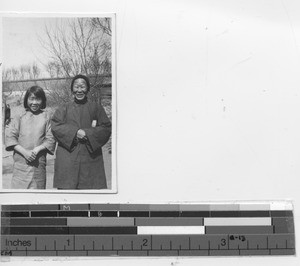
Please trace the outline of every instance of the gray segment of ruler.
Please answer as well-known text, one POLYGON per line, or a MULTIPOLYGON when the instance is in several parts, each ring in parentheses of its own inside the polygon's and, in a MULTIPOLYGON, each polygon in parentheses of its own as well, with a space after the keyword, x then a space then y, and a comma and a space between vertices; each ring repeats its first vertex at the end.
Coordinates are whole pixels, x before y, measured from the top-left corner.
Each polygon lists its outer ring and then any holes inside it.
POLYGON ((74 251, 76 252, 72 251, 57 251, 57 256, 86 256, 88 255, 88 251, 74 251))
POLYGON ((270 251, 267 249, 263 249, 259 250, 240 250, 240 255, 243 256, 260 256, 258 255, 263 256, 270 255, 270 251))
POLYGON ((55 250, 53 251, 60 250, 70 250, 68 251, 74 250, 74 236, 70 235, 46 235, 42 237, 37 236, 37 241, 36 246, 41 250, 55 250))
POLYGON ((12 256, 27 256, 27 252, 25 251, 12 251, 12 256))
POLYGON ((146 251, 118 251, 118 256, 147 256, 148 254, 148 252, 146 251))
POLYGON ((209 251, 207 250, 179 250, 179 256, 207 256, 209 255, 209 251))
POLYGON ((173 235, 153 235, 152 238, 152 249, 155 250, 172 250, 189 249, 189 237, 185 236, 173 235))
POLYGON ((277 234, 279 235, 273 234, 275 235, 269 235, 268 238, 268 248, 271 249, 291 249, 295 248, 295 238, 294 234, 277 234))
POLYGON ((212 256, 238 256, 239 254, 239 250, 209 250, 209 255, 212 256))
POLYGON ((35 204, 37 205, 33 204, 35 205, 2 205, 2 211, 35 211, 33 210, 41 211, 45 211, 55 210, 55 211, 59 210, 59 205, 57 204, 51 204, 47 205, 35 204))
POLYGON ((123 204, 122 205, 121 204, 119 208, 120 210, 121 211, 149 211, 149 204, 123 204))
POLYGON ((105 235, 101 235, 101 237, 97 236, 89 235, 76 235, 75 238, 75 250, 80 250, 84 249, 89 250, 113 250, 114 238, 115 237, 105 235))
POLYGON ((24 227, 37 225, 44 226, 50 226, 63 225, 67 225, 67 218, 39 218, 33 217, 35 218, 2 218, 1 221, 1 226, 24 226, 24 227))
POLYGON ((119 211, 120 208, 120 204, 90 204, 90 210, 93 211, 119 211))
POLYGON ((119 252, 110 250, 108 251, 88 251, 88 256, 116 256, 119 254, 117 253, 119 252))
POLYGON ((98 227, 105 226, 109 227, 116 226, 134 226, 134 218, 126 217, 112 217, 92 218, 91 218, 71 217, 67 217, 67 225, 70 226, 80 227, 95 226, 100 226, 98 227))
POLYGON ((57 256, 57 251, 28 251, 27 254, 27 256, 57 256))
POLYGON ((271 249, 270 251, 270 255, 295 255, 295 249, 271 249))
POLYGON ((276 218, 272 218, 272 223, 274 226, 274 232, 275 234, 286 233, 294 233, 294 219, 291 217, 274 217, 276 218))
POLYGON ((146 235, 144 236, 128 236, 122 235, 124 236, 118 235, 120 236, 114 236, 114 242, 113 249, 116 250, 150 250, 151 248, 151 237, 146 235))
POLYGON ((90 210, 90 208, 89 204, 60 204, 59 206, 60 210, 65 211, 78 211, 82 210, 86 211, 90 210))
POLYGON ((267 249, 268 243, 268 237, 265 235, 258 234, 256 235, 240 235, 233 234, 229 235, 229 249, 267 249), (232 238, 233 236, 233 240, 232 238))
POLYGON ((189 248, 187 249, 192 249, 197 250, 197 249, 201 250, 205 249, 209 250, 210 249, 228 249, 228 235, 224 234, 225 235, 209 235, 211 236, 205 235, 198 235, 190 236, 189 239, 189 248))
POLYGON ((208 234, 260 234, 272 234, 273 232, 273 226, 205 226, 205 233, 208 234))
POLYGON ((178 256, 179 252, 178 251, 168 250, 150 250, 148 253, 149 256, 178 256))

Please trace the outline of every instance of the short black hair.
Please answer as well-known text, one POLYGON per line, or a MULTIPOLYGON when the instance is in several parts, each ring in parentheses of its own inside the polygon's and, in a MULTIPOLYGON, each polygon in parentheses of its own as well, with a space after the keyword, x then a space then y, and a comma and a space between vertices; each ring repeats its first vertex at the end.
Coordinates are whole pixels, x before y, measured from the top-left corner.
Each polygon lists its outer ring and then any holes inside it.
POLYGON ((30 95, 31 94, 32 94, 36 97, 42 99, 41 109, 45 109, 46 107, 46 96, 44 91, 41 87, 37 86, 32 86, 27 90, 25 95, 24 98, 24 108, 26 109, 30 108, 28 106, 28 99, 30 95))
POLYGON ((75 80, 80 79, 84 79, 86 83, 87 87, 87 91, 91 90, 90 89, 90 85, 89 78, 87 76, 80 74, 78 75, 77 75, 74 77, 73 78, 71 84, 71 90, 73 93, 73 87, 75 80))

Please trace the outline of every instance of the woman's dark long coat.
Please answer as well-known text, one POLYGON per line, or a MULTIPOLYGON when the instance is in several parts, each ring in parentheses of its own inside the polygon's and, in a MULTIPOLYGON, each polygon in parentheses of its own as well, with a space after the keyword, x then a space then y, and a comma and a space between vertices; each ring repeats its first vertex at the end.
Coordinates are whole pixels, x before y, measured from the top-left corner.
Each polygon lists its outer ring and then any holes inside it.
POLYGON ((62 189, 103 189, 107 188, 102 151, 101 147, 109 140, 111 133, 111 123, 102 106, 96 103, 88 101, 82 104, 74 102, 68 104, 56 110, 51 122, 52 130, 53 134, 58 142, 56 154, 54 180, 54 187, 62 189), (82 142, 77 140, 76 136, 78 129, 83 129, 86 133, 88 141, 82 142))

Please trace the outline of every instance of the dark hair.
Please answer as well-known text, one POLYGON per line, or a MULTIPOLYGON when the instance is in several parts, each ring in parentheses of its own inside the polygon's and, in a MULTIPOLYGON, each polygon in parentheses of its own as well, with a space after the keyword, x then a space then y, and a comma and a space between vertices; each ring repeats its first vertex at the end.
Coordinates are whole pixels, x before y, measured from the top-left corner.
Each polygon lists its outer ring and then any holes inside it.
POLYGON ((80 79, 84 79, 86 83, 87 87, 87 91, 91 90, 90 89, 90 85, 89 78, 87 76, 79 74, 80 75, 76 75, 72 80, 71 85, 71 90, 73 93, 73 87, 75 80, 80 79))
POLYGON ((44 91, 41 87, 37 86, 32 86, 27 90, 25 95, 24 98, 24 105, 25 109, 28 109, 28 99, 30 95, 31 94, 32 94, 36 97, 42 99, 41 109, 45 109, 46 107, 46 96, 44 91))

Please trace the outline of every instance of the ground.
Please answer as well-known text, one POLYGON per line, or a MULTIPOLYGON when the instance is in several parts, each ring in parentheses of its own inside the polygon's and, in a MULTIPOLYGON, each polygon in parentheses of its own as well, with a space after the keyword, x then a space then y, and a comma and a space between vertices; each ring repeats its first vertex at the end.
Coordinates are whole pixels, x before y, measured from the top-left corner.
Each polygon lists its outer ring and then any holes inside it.
MULTIPOLYGON (((5 189, 10 189, 10 185, 12 176, 13 164, 13 157, 12 159, 13 152, 9 152, 5 151, 5 147, 3 145, 2 152, 2 165, 3 163, 2 188, 5 189)), ((47 180, 46 189, 53 189, 53 185, 54 165, 55 155, 47 155, 47 168, 46 166, 47 174, 47 180)), ((103 150, 104 162, 106 174, 108 188, 111 189, 111 155, 108 151, 106 147, 104 147, 103 150)))

